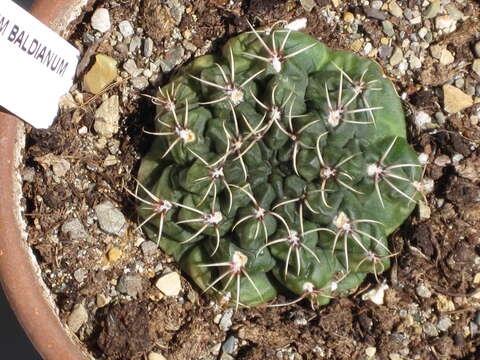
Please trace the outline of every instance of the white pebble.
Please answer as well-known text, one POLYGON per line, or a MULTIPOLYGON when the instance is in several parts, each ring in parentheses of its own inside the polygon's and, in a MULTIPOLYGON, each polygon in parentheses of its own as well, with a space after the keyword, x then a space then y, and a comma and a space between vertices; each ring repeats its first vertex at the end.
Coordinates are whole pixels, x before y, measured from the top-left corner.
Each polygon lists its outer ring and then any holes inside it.
POLYGON ((91 22, 92 28, 103 33, 109 30, 111 26, 109 11, 107 9, 103 8, 97 8, 93 14, 91 20, 91 22))

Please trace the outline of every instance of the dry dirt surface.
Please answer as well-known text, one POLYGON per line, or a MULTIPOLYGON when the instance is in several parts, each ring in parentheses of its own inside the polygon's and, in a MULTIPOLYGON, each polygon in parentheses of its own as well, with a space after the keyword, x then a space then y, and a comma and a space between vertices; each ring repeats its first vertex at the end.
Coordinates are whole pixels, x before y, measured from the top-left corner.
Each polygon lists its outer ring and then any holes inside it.
POLYGON ((480 131, 480 9, 474 0, 319 1, 230 0, 106 0, 91 1, 80 22, 72 30, 70 40, 84 55, 76 83, 62 104, 58 119, 49 130, 27 129, 24 173, 25 217, 29 226, 29 241, 42 270, 42 275, 58 307, 61 318, 97 359, 132 359, 222 359, 479 359, 480 293, 480 131), (434 180, 434 187, 408 221, 389 239, 397 255, 390 270, 379 276, 387 285, 381 306, 361 297, 379 284, 371 277, 352 296, 334 300, 329 306, 312 310, 307 303, 281 308, 228 309, 206 297, 181 277, 181 292, 176 296, 166 296, 154 285, 159 277, 179 269, 174 261, 157 250, 136 227, 135 201, 124 189, 134 189, 134 174, 152 139, 141 130, 150 127, 155 108, 143 94, 153 94, 178 67, 203 54, 217 50, 229 38, 247 29, 247 20, 258 25, 271 24, 280 19, 288 21, 307 18, 305 31, 335 49, 348 49, 378 61, 394 83, 404 103, 409 126, 409 140, 426 162, 425 177, 434 180), (82 81, 96 54, 105 54, 118 61, 119 76, 113 85, 95 97, 84 90, 82 81), (111 22, 110 30, 102 34, 92 28, 92 14, 98 6, 108 10, 111 22), (97 109, 108 101, 111 120, 109 129, 101 128, 97 109), (454 112, 450 106, 461 103, 444 85, 453 86, 472 102, 454 112), (134 33, 120 25, 126 20, 134 33))

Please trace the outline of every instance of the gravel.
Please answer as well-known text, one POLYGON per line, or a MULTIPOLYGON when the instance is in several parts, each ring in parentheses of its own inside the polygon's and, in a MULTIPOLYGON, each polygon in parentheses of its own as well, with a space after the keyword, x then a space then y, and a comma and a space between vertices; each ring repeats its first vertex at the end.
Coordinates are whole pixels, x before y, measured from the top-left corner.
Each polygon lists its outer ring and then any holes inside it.
POLYGON ((80 329, 88 320, 88 313, 83 303, 80 303, 75 305, 67 320, 67 324, 70 329, 73 333, 77 333, 80 329))
POLYGON ((131 297, 135 297, 142 292, 143 288, 142 279, 138 274, 125 274, 120 277, 118 284, 116 288, 120 293, 131 296, 131 297))
POLYGON ((150 258, 154 256, 158 253, 158 248, 157 244, 152 241, 144 241, 141 245, 141 249, 144 257, 146 258, 150 258))
POLYGON ((152 56, 153 54, 153 50, 154 44, 152 39, 148 37, 147 37, 144 42, 143 53, 144 56, 147 57, 147 58, 152 56))
POLYGON ((121 211, 114 207, 114 205, 110 201, 106 201, 94 207, 98 220, 100 228, 104 231, 112 234, 121 235, 123 231, 126 221, 124 216, 121 211))
POLYGON ((231 335, 233 336, 229 336, 223 344, 221 349, 222 349, 223 352, 227 354, 233 354, 236 352, 238 345, 238 340, 235 336, 231 335))
POLYGON ((431 291, 424 285, 423 284, 419 284, 416 288, 416 292, 419 297, 426 298, 430 298, 432 295, 431 291))
POLYGON ((115 134, 118 132, 119 128, 120 112, 119 99, 118 95, 113 95, 102 103, 96 111, 95 114, 95 118, 94 129, 98 134, 107 138, 111 138, 115 134))
POLYGON ((110 29, 111 25, 110 19, 110 15, 108 10, 104 8, 97 8, 93 14, 91 18, 91 22, 92 28, 103 33, 108 31, 110 29))
POLYGON ((387 15, 385 12, 374 8, 368 7, 364 7, 364 11, 366 16, 370 18, 372 18, 380 20, 386 20, 388 16, 387 15))
POLYGON ((77 217, 66 222, 62 225, 61 230, 62 232, 67 234, 72 240, 78 240, 87 238, 88 235, 83 225, 79 219, 77 217))
POLYGON ((228 308, 230 309, 225 310, 220 320, 219 326, 222 331, 227 332, 230 328, 232 325, 232 318, 234 310, 232 308, 228 308))
POLYGON ((124 37, 128 37, 133 35, 134 34, 134 30, 130 22, 126 20, 123 21, 118 24, 119 30, 124 37))

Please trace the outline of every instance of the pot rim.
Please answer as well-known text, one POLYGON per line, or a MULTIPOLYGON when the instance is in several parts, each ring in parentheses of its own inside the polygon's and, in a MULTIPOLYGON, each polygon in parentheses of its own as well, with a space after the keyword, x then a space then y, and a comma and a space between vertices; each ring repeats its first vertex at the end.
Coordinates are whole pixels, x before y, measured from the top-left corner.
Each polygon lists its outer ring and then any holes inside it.
MULTIPOLYGON (((49 291, 41 278, 39 266, 31 249, 27 243, 26 224, 22 216, 22 181, 20 173, 22 162, 22 154, 25 143, 25 131, 23 122, 13 115, 0 112, 0 154, 0 204, 0 234, 0 282, 4 292, 19 322, 34 346, 43 359, 54 360, 88 360, 93 358, 82 347, 80 343, 61 322, 58 316, 58 311, 49 291)), ((77 18, 89 0, 34 0, 31 12, 38 19, 59 33, 63 33, 69 24, 77 18)))

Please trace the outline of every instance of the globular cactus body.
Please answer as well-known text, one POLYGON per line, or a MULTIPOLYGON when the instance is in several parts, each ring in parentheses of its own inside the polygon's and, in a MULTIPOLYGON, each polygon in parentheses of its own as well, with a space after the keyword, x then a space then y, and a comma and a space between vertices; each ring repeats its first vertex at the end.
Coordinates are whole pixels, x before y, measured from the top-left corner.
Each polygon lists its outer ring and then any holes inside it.
POLYGON ((415 153, 406 142, 405 120, 400 100, 377 64, 344 51, 333 51, 310 36, 285 29, 252 30, 229 40, 220 54, 200 57, 185 67, 162 89, 154 100, 158 104, 153 146, 142 161, 139 173, 139 191, 135 196, 143 202, 139 209, 143 227, 165 252, 172 255, 194 282, 202 289, 225 297, 234 305, 254 306, 270 302, 280 292, 297 294, 297 301, 307 298, 314 304, 326 304, 336 293, 345 293, 359 285, 368 273, 378 274, 388 268, 391 255, 386 237, 401 225, 414 208, 422 172, 415 153))

